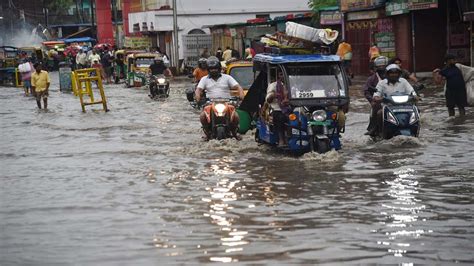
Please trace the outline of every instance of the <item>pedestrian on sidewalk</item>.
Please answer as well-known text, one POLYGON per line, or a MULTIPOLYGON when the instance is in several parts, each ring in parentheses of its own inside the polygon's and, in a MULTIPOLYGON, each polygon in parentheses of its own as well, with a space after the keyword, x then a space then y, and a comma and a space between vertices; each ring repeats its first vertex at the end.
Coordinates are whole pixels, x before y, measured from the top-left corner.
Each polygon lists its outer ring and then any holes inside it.
POLYGON ((456 65, 456 57, 451 54, 447 54, 445 58, 445 67, 441 69, 435 69, 433 72, 436 83, 442 83, 443 79, 446 80, 445 91, 446 105, 448 109, 449 116, 455 116, 455 107, 458 107, 459 112, 460 116, 465 116, 465 108, 467 105, 467 100, 466 85, 461 71, 456 65))
POLYGON ((47 101, 49 93, 50 79, 49 73, 46 71, 42 70, 42 65, 38 63, 37 62, 34 66, 34 67, 36 71, 32 74, 31 79, 31 83, 32 87, 35 92, 36 99, 37 105, 39 109, 42 109, 41 103, 41 99, 43 99, 44 105, 44 109, 47 109, 48 104, 47 101))

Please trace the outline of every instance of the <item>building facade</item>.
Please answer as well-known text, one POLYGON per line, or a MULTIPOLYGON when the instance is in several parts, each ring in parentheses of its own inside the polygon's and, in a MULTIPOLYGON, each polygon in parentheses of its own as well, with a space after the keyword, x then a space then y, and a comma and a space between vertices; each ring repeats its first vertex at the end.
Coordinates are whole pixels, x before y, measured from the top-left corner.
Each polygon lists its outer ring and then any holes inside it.
MULTIPOLYGON (((202 0, 198 1, 184 0, 177 0, 178 39, 178 43, 180 59, 183 59, 183 35, 199 33, 210 34, 209 29, 204 25, 227 24, 237 23, 258 18, 285 16, 289 13, 302 13, 310 11, 307 0, 272 0, 270 6, 268 0, 242 0, 237 2, 230 0, 202 0)), ((173 47, 173 20, 172 1, 156 0, 147 0, 142 8, 142 11, 128 13, 128 25, 129 35, 146 35, 152 37, 152 43, 170 55, 173 47)), ((134 0, 130 0, 130 5, 137 2, 134 0)))

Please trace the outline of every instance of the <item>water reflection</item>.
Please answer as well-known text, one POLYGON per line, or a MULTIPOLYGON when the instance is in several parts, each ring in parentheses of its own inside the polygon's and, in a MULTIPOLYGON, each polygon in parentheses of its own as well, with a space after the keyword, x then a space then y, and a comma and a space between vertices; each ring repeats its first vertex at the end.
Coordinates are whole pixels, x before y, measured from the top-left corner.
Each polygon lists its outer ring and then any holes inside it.
MULTIPOLYGON (((380 213, 385 216, 385 222, 381 222, 386 225, 386 230, 385 234, 388 238, 388 241, 378 241, 378 245, 383 245, 388 247, 388 251, 397 257, 402 257, 408 250, 413 238, 418 238, 428 232, 423 229, 417 229, 420 213, 425 209, 425 205, 421 204, 421 201, 416 197, 419 192, 419 183, 414 169, 410 168, 404 168, 394 172, 395 178, 391 181, 384 182, 390 186, 388 194, 394 200, 382 205, 386 211, 380 213)), ((424 218, 421 222, 425 222, 424 218)))
MULTIPOLYGON (((235 177, 235 172, 229 167, 233 159, 226 157, 220 159, 216 159, 210 167, 214 175, 218 178, 215 186, 206 188, 210 197, 203 198, 202 200, 209 203, 209 212, 204 214, 205 217, 209 217, 212 223, 218 225, 222 234, 220 240, 220 244, 225 247, 225 253, 231 253, 243 251, 243 246, 249 243, 244 239, 248 233, 247 231, 241 231, 233 227, 235 217, 236 216, 229 212, 234 207, 229 204, 239 199, 236 191, 240 190, 244 187, 240 184, 240 180, 235 177)), ((210 257, 210 261, 223 262, 228 262, 237 261, 230 256, 210 257)))

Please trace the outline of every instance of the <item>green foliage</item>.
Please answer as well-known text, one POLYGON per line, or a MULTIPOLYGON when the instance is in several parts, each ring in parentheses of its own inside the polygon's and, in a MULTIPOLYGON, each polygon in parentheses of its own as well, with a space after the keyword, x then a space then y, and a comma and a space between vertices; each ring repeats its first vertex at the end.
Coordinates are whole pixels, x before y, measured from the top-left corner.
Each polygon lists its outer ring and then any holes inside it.
POLYGON ((73 0, 49 0, 47 6, 48 10, 49 8, 50 13, 57 14, 65 14, 71 5, 73 5, 75 1, 73 0))
POLYGON ((308 3, 309 7, 315 12, 317 13, 319 10, 319 9, 332 6, 338 6, 338 0, 309 0, 308 3))

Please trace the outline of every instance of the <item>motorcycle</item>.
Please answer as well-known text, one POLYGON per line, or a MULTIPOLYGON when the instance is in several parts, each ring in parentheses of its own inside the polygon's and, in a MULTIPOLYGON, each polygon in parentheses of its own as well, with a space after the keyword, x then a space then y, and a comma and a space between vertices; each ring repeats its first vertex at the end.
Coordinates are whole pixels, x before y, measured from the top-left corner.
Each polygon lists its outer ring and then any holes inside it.
POLYGON ((211 126, 210 139, 215 139, 220 140, 232 137, 233 135, 230 124, 231 124, 231 118, 234 112, 235 112, 235 108, 238 104, 238 98, 234 97, 230 99, 215 99, 211 102, 212 101, 207 101, 207 105, 203 107, 208 122, 211 126))
POLYGON ((390 96, 385 96, 382 103, 383 117, 383 121, 381 133, 383 139, 389 139, 395 136, 402 135, 407 136, 418 137, 420 128, 420 116, 419 111, 415 103, 415 96, 397 93, 390 96))
POLYGON ((150 98, 154 99, 161 98, 165 98, 169 96, 169 80, 163 75, 151 75, 149 78, 149 84, 148 84, 150 91, 150 98))

